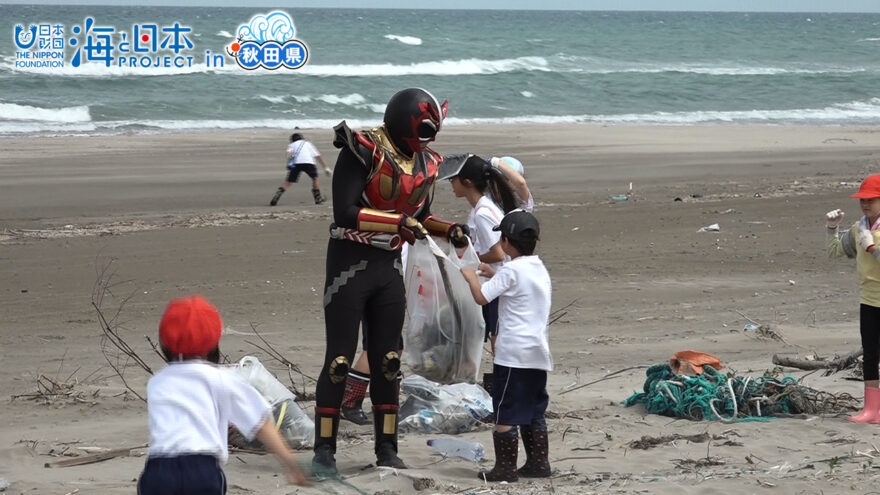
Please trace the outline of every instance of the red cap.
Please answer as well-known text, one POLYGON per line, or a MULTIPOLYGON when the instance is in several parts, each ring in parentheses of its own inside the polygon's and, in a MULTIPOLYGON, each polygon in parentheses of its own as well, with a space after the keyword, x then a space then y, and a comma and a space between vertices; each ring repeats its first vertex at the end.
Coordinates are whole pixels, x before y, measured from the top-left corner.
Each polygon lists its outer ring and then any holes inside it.
POLYGON ((852 195, 853 198, 863 199, 880 198, 880 174, 876 174, 867 177, 861 184, 858 192, 852 195))
POLYGON ((172 300, 166 309, 159 326, 159 336, 161 344, 175 355, 180 355, 188 357, 205 355, 216 347, 221 339, 222 323, 217 309, 200 295, 194 295, 189 297, 172 300))

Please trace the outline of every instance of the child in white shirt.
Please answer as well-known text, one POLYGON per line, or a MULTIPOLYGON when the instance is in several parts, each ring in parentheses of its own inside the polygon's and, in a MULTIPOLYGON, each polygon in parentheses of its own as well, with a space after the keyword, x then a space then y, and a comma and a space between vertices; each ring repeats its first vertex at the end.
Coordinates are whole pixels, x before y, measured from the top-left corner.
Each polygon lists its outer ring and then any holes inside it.
POLYGON ((546 389, 547 373, 554 368, 549 346, 548 322, 551 304, 551 283, 549 275, 540 258, 533 254, 540 232, 539 224, 533 214, 520 210, 514 210, 506 215, 495 229, 501 233, 500 247, 511 258, 496 272, 486 262, 479 265, 483 275, 491 278, 481 286, 475 270, 463 268, 462 273, 470 286, 475 301, 483 306, 496 297, 499 301, 499 330, 495 350, 493 377, 493 408, 496 414, 496 424, 493 436, 497 462, 491 471, 480 473, 480 478, 489 481, 517 481, 519 477, 549 477, 551 472, 548 457, 548 435, 545 417, 549 396, 546 389), (518 440, 517 425, 521 432, 527 457, 525 465, 517 470, 518 440))
POLYGON ((169 364, 150 379, 147 388, 150 440, 147 462, 138 482, 138 495, 226 494, 226 479, 220 464, 228 459, 227 436, 229 423, 234 424, 248 439, 257 438, 279 459, 289 483, 306 486, 307 480, 295 462, 293 454, 273 425, 270 405, 253 387, 229 370, 217 366, 222 323, 217 309, 199 295, 171 301, 160 322, 159 335, 162 350, 169 364))

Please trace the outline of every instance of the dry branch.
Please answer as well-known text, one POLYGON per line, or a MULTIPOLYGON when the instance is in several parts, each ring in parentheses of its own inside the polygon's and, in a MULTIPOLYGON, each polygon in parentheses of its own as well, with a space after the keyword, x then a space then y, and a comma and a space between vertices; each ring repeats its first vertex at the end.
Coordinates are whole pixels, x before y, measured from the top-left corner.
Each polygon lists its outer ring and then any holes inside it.
POLYGON ((138 446, 132 447, 109 450, 109 451, 62 459, 45 463, 43 467, 50 468, 67 467, 88 464, 102 461, 118 457, 130 456, 131 450, 148 447, 146 443, 138 446))
POLYGON ((126 303, 133 297, 134 291, 127 296, 123 297, 113 316, 108 319, 103 310, 104 300, 107 296, 114 297, 113 288, 131 281, 115 281, 115 270, 110 269, 115 259, 111 258, 100 266, 96 258, 96 274, 97 278, 93 288, 91 303, 97 314, 103 334, 101 349, 107 363, 116 373, 126 388, 142 401, 147 402, 144 397, 128 384, 123 373, 131 360, 148 373, 153 374, 152 369, 126 341, 118 332, 122 325, 119 318, 126 303), (119 352, 114 355, 108 349, 107 341, 119 352))
POLYGON ((829 369, 835 371, 839 371, 850 367, 854 365, 863 353, 862 349, 859 348, 843 356, 831 360, 821 359, 808 359, 791 357, 774 354, 771 361, 776 365, 797 368, 804 370, 808 370, 829 369))

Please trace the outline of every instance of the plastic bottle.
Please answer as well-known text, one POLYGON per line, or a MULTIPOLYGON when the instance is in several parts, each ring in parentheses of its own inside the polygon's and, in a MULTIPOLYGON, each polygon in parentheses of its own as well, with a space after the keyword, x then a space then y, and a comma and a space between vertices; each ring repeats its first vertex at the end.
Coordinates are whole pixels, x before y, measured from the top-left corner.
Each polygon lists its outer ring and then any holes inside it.
POLYGON ((485 457, 485 450, 483 445, 477 442, 471 442, 460 438, 448 437, 442 437, 440 438, 427 440, 427 445, 434 447, 440 453, 446 457, 457 457, 474 462, 479 462, 485 457))

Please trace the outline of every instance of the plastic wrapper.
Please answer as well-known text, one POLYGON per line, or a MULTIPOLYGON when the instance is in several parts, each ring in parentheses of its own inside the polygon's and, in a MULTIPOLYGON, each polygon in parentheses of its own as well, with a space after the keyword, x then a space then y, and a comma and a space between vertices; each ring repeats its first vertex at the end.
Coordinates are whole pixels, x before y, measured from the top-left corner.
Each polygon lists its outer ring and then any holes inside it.
POLYGON ((483 388, 476 384, 462 383, 443 385, 417 375, 409 375, 401 383, 401 391, 409 396, 401 406, 399 412, 399 429, 404 432, 415 432, 457 434, 473 430, 480 423, 492 414, 492 398, 483 388))
POLYGON ((428 238, 417 242, 409 248, 405 277, 409 323, 404 335, 405 345, 403 360, 414 372, 427 378, 441 383, 476 382, 481 359, 485 325, 480 306, 474 301, 469 287, 459 269, 465 267, 476 269, 479 265, 479 260, 471 244, 459 254, 448 242, 428 238))
MULTIPOLYGON (((230 368, 242 377, 262 395, 273 408, 273 419, 281 435, 285 438, 292 448, 307 448, 311 446, 314 436, 314 421, 295 403, 295 395, 286 387, 253 356, 246 356, 230 368)), ((260 447, 259 441, 255 440, 243 446, 252 447, 260 447)))

